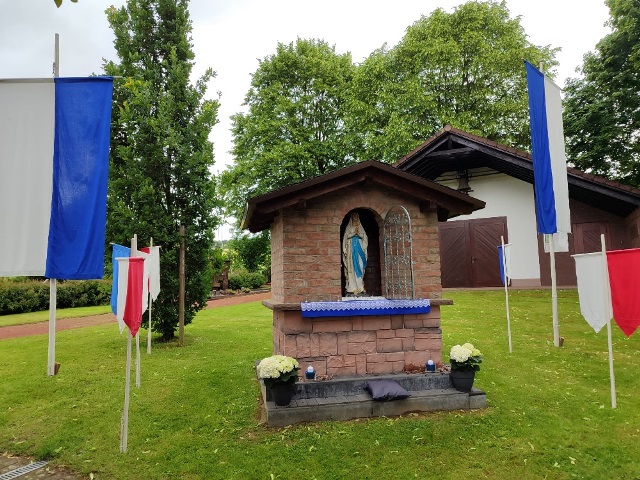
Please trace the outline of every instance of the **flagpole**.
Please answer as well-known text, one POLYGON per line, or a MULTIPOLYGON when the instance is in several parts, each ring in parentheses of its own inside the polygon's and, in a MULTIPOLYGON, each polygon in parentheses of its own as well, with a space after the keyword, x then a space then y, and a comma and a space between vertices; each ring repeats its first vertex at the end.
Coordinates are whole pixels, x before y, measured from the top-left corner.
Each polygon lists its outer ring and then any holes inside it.
POLYGON ((126 364, 125 387, 125 394, 123 414, 121 424, 121 429, 120 452, 127 452, 128 430, 128 417, 129 403, 130 381, 131 359, 132 342, 130 330, 127 333, 127 353, 126 364))
MULTIPOLYGON (((130 329, 127 333, 127 355, 126 362, 125 385, 125 393, 123 413, 121 423, 120 452, 127 452, 128 430, 128 415, 130 399, 130 388, 131 366, 132 343, 131 336, 131 332, 130 329)), ((131 251, 130 256, 134 256, 137 248, 137 235, 134 234, 134 238, 131 239, 131 251)))
MULTIPOLYGON (((148 310, 149 308, 148 321, 148 328, 147 349, 147 353, 151 355, 151 344, 152 336, 151 332, 152 314, 152 304, 153 302, 151 293, 151 289, 149 289, 149 305, 148 310)), ((153 247, 153 239, 154 238, 150 237, 150 247, 153 247)))
POLYGON ((48 367, 47 372, 48 376, 55 376, 55 360, 56 326, 56 314, 57 292, 57 283, 56 279, 50 279, 49 283, 50 291, 49 314, 49 332, 48 355, 48 367))
POLYGON ((553 233, 550 237, 550 262, 552 294, 552 313, 553 323, 554 345, 556 347, 560 347, 560 342, 558 318, 557 290, 556 273, 555 251, 553 233))
POLYGON ((506 264, 506 252, 505 247, 504 238, 505 237, 501 236, 502 254, 502 261, 504 277, 505 300, 506 308, 507 326, 508 334, 508 338, 509 352, 512 353, 512 342, 510 322, 509 300, 508 291, 508 281, 506 264))
MULTIPOLYGON (((613 359, 611 319, 611 317, 607 321, 608 352, 609 356, 610 386, 611 392, 611 401, 612 409, 617 408, 615 381, 613 359)), ((608 272, 606 252, 605 239, 604 234, 601 234, 601 247, 603 259, 603 275, 605 279, 608 279, 608 272)), ((610 293, 610 289, 604 288, 605 305, 611 305, 610 293)))
MULTIPOLYGON (((49 280, 50 292, 49 319, 49 331, 48 354, 48 365, 47 372, 48 376, 53 376, 57 373, 55 367, 56 319, 57 289, 57 279, 53 278, 49 280)), ((54 59, 54 67, 53 69, 54 77, 59 77, 59 34, 55 32, 54 59)))

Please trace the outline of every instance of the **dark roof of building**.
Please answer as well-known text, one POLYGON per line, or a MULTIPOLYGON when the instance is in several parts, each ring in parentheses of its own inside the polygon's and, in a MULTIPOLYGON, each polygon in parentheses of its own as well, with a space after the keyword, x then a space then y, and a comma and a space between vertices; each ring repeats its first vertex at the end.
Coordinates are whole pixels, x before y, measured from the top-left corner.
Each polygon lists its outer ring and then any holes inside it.
MULTIPOLYGON (((397 162, 395 166, 402 170, 429 180, 435 180, 450 172, 487 168, 533 184, 533 162, 531 154, 446 125, 444 128, 397 162)), ((570 198, 615 214, 624 217, 640 206, 640 190, 629 186, 568 167, 567 173, 570 198)))
POLYGON ((438 214, 438 220, 443 221, 458 214, 468 214, 485 207, 485 202, 439 184, 374 160, 370 160, 347 167, 277 190, 251 198, 247 202, 241 224, 242 229, 248 229, 252 232, 257 232, 268 228, 280 209, 293 206, 304 208, 307 201, 355 184, 378 185, 395 190, 429 208, 436 207, 438 214))

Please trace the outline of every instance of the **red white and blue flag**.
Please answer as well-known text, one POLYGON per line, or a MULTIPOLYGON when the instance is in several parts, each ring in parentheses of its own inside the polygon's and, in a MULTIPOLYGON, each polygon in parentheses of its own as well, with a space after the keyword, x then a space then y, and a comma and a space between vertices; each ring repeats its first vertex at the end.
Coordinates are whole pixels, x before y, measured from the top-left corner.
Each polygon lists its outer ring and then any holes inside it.
POLYGON ((103 277, 109 147, 113 82, 112 77, 88 77, 84 78, 61 78, 0 80, 0 276, 43 276, 61 279, 94 279, 103 277))
POLYGON ((148 286, 148 276, 145 271, 145 265, 146 261, 143 256, 135 257, 117 258, 118 266, 118 282, 117 311, 116 316, 118 320, 121 333, 126 325, 129 329, 134 338, 140 327, 142 320, 142 314, 147 310, 149 293, 148 286))
POLYGON ((534 176, 534 186, 538 232, 542 234, 552 234, 560 232, 570 233, 571 229, 565 148, 562 117, 562 107, 559 87, 531 64, 525 61, 526 67, 529 98, 530 122, 534 176))

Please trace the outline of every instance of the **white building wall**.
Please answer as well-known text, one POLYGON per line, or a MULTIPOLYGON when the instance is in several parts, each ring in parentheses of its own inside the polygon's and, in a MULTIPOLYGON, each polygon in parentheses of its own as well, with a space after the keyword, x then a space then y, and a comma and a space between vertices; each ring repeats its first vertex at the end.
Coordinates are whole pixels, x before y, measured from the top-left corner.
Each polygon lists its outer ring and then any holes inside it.
MULTIPOLYGON (((512 244, 511 251, 511 262, 513 285, 540 285, 540 275, 535 208, 533 185, 519 180, 504 174, 495 174, 486 176, 471 177, 469 181, 470 186, 473 190, 470 195, 486 202, 485 208, 468 215, 463 215, 456 217, 451 221, 497 217, 507 217, 508 241, 512 244)), ((457 188, 457 182, 438 182, 453 188, 457 188)))

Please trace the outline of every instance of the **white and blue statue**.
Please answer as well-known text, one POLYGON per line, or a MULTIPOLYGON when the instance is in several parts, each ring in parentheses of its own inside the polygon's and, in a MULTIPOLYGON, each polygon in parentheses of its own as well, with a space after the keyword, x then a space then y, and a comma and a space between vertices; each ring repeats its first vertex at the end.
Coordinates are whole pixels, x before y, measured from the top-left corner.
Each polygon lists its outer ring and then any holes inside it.
POLYGON ((348 296, 366 296, 364 285, 364 275, 367 264, 367 255, 368 239, 363 227, 360 222, 359 216, 357 212, 352 212, 351 217, 344 233, 342 244, 342 251, 346 284, 345 289, 348 296))

